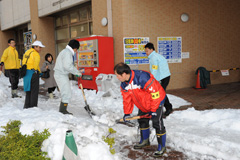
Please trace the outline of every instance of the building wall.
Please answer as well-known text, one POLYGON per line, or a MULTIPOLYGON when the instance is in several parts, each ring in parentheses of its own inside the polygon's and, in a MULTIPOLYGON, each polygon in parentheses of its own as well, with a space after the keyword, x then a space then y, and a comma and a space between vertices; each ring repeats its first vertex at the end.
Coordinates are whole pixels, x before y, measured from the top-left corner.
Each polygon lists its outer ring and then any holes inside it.
POLYGON ((53 55, 54 59, 56 59, 55 54, 56 56, 55 43, 55 37, 54 22, 53 17, 44 17, 40 18, 38 15, 38 5, 37 1, 39 0, 29 0, 30 6, 31 17, 31 21, 32 35, 35 34, 37 35, 37 40, 41 41, 45 47, 46 48, 43 48, 41 53, 40 54, 41 58, 40 67, 45 60, 45 57, 46 53, 50 53, 53 55))
POLYGON ((29 4, 29 0, 3 0, 0 2, 1 4, 1 13, 2 11, 1 18, 1 30, 5 30, 28 22, 30 21, 30 13, 29 4))
MULTIPOLYGON (((202 66, 209 70, 220 69, 239 68, 240 60, 240 55, 238 52, 240 48, 238 35, 240 34, 240 23, 239 19, 240 13, 240 1, 216 0, 154 0, 92 0, 93 35, 99 35, 108 36, 108 26, 103 27, 101 24, 101 19, 107 16, 107 2, 111 1, 112 5, 112 14, 114 45, 115 64, 124 61, 123 48, 123 37, 150 37, 150 41, 157 47, 157 37, 171 37, 182 36, 182 52, 190 52, 190 58, 182 60, 182 63, 169 63, 171 74, 171 80, 169 85, 169 89, 189 87, 195 86, 196 80, 195 72, 198 67, 202 66), (181 13, 187 13, 190 17, 189 21, 185 23, 180 20, 181 13)), ((49 52, 55 55, 55 34, 53 17, 46 16, 57 11, 49 9, 44 6, 47 2, 55 3, 62 10, 69 1, 68 8, 77 4, 84 2, 89 0, 78 1, 74 0, 58 1, 36 0, 29 0, 29 14, 31 22, 32 33, 37 35, 37 40, 41 40, 46 47, 43 49, 41 55, 41 64, 44 60, 45 53, 49 52)), ((230 71, 230 76, 223 77, 220 72, 215 73, 211 73, 211 78, 212 84, 226 83, 239 81, 240 77, 240 73, 238 69, 237 71, 230 71)), ((6 41, 14 35, 11 30, 0 31, 0 53, 7 47, 6 41)), ((149 65, 139 65, 131 67, 149 71, 149 65)), ((1 0, 1 6, 5 3, 15 2, 17 0, 1 0)), ((14 13, 9 13, 10 18, 17 14, 17 9, 14 9, 14 13)), ((8 24, 11 21, 1 21, 8 24)), ((15 22, 14 17, 11 23, 15 22)), ((5 14, 9 11, 1 12, 5 14)), ((11 27, 15 27, 13 23, 11 27)))
POLYGON ((108 27, 106 26, 102 26, 101 24, 101 20, 103 17, 107 17, 107 0, 92 0, 92 12, 93 28, 93 35, 100 35, 107 36, 108 32, 108 27))
MULTIPOLYGON (((116 64, 124 61, 123 52, 123 37, 150 37, 150 41, 157 47, 157 37, 171 37, 182 36, 182 52, 190 52, 190 59, 182 59, 182 63, 168 63, 171 71, 171 80, 169 85, 169 89, 189 87, 195 86, 196 80, 195 72, 198 67, 202 66, 209 70, 219 69, 240 68, 240 54, 237 53, 240 48, 238 37, 240 33, 240 23, 239 19, 240 11, 240 1, 214 0, 180 0, 133 0, 129 1, 123 0, 112 0, 113 33, 114 41, 115 63, 116 64), (180 17, 182 13, 188 13, 190 18, 188 22, 185 23, 181 21, 180 17)), ((107 15, 106 11, 101 10, 101 8, 106 8, 106 0, 92 0, 94 30, 94 34, 102 34, 107 36, 107 27, 102 27, 100 20, 107 15)), ((240 70, 230 71, 230 76, 223 77, 220 72, 211 73, 211 80, 212 84, 226 83, 239 81, 240 77, 240 70)), ((149 70, 149 65, 139 65, 137 69, 149 70)))
POLYGON ((14 32, 12 31, 2 31, 4 32, 0 31, 0 59, 2 55, 4 50, 8 47, 8 40, 14 37, 14 32))
MULTIPOLYGON (((124 60, 123 53, 123 16, 122 9, 123 11, 122 4, 122 0, 111 0, 112 6, 112 18, 113 28, 114 48, 114 58, 115 64, 124 60)), ((107 1, 109 0, 92 0, 92 6, 93 26, 93 34, 95 35, 99 35, 108 36, 108 27, 106 26, 103 27, 101 24, 101 20, 103 17, 107 17, 107 1)))
POLYGON ((91 0, 38 0, 38 4, 39 16, 41 17, 46 16, 50 14, 58 12, 64 9, 70 8, 85 2, 90 1, 91 0))

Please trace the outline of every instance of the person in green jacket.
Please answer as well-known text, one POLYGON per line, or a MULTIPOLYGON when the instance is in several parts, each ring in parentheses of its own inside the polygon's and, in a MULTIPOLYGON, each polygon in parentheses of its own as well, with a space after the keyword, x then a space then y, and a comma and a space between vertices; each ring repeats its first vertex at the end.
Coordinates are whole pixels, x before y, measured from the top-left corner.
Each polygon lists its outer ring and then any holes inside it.
POLYGON ((17 94, 18 85, 19 81, 19 77, 20 59, 18 57, 18 53, 15 47, 16 43, 15 43, 14 39, 9 39, 8 42, 9 47, 5 49, 1 58, 1 62, 0 64, 1 66, 5 66, 5 76, 9 77, 9 80, 11 84, 12 94, 12 98, 20 97, 17 94))

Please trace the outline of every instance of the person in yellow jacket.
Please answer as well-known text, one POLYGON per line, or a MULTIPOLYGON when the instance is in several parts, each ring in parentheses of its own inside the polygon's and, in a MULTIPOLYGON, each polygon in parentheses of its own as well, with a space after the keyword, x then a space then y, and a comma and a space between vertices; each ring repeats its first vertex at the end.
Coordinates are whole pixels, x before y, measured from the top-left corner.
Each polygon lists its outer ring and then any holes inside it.
POLYGON ((20 59, 18 57, 18 53, 15 47, 16 43, 15 43, 14 39, 9 39, 8 42, 9 47, 5 49, 1 58, 1 62, 0 65, 3 66, 4 64, 5 68, 5 76, 9 77, 9 80, 11 84, 12 94, 12 98, 19 97, 21 97, 17 95, 17 90, 19 81, 19 77, 20 59))
POLYGON ((40 66, 39 68, 40 60, 40 56, 39 54, 44 46, 41 42, 42 41, 36 41, 32 44, 32 48, 26 51, 24 55, 23 54, 23 59, 22 63, 27 65, 27 69, 26 74, 23 78, 24 90, 26 93, 24 108, 26 108, 37 107, 38 101, 39 84, 39 80, 40 66))

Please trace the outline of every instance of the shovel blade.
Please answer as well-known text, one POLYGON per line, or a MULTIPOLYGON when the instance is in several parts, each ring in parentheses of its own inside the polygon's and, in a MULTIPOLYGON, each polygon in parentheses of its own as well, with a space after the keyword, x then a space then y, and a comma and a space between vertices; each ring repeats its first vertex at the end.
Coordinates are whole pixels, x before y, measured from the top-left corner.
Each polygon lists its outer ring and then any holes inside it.
POLYGON ((86 105, 84 108, 88 113, 91 117, 97 115, 90 109, 89 105, 86 105))
POLYGON ((135 127, 136 126, 135 123, 128 121, 124 121, 116 120, 116 124, 121 124, 125 125, 129 127, 135 127))

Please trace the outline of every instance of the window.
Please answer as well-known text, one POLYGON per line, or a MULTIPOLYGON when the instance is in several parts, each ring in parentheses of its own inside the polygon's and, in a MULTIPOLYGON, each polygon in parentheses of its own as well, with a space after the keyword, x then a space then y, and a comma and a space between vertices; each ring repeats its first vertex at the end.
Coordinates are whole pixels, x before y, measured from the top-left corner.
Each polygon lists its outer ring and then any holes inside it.
POLYGON ((92 19, 92 8, 90 7, 88 11, 89 11, 89 19, 92 19))
POLYGON ((87 11, 88 12, 86 8, 82 9, 80 11, 80 21, 88 20, 87 19, 87 13, 88 15, 87 11))
POLYGON ((61 50, 62 51, 65 47, 66 49, 66 44, 67 46, 68 42, 64 42, 62 43, 58 43, 57 45, 57 49, 59 52, 59 54, 61 50))
POLYGON ((76 26, 71 27, 71 38, 80 37, 88 36, 89 35, 88 24, 86 23, 84 24, 83 24, 76 26))
POLYGON ((90 36, 91 35, 93 34, 93 26, 92 21, 89 25, 90 36))
POLYGON ((69 37, 69 33, 68 28, 63 28, 65 29, 60 29, 56 31, 56 36, 57 40, 68 39, 69 37))
POLYGON ((26 24, 19 26, 15 28, 14 29, 15 35, 14 39, 16 43, 16 48, 19 54, 19 59, 22 59, 23 55, 25 52, 24 41, 23 34, 24 32, 28 32, 29 31, 28 28, 27 24, 26 24))
POLYGON ((56 45, 57 53, 58 53, 63 49, 64 49, 69 41, 70 40, 74 38, 76 39, 79 38, 88 36, 92 34, 93 33, 92 26, 92 18, 91 3, 86 3, 86 4, 75 7, 64 11, 56 15, 55 20, 55 27, 56 41, 56 45))
POLYGON ((62 25, 65 26, 63 25, 68 25, 68 16, 66 15, 64 16, 62 16, 62 21, 63 21, 62 25))
POLYGON ((55 24, 56 22, 56 27, 62 26, 61 25, 61 18, 60 17, 56 18, 55 24))
POLYGON ((71 23, 75 23, 79 21, 78 18, 78 13, 76 11, 75 13, 71 13, 70 15, 70 19, 71 23))

